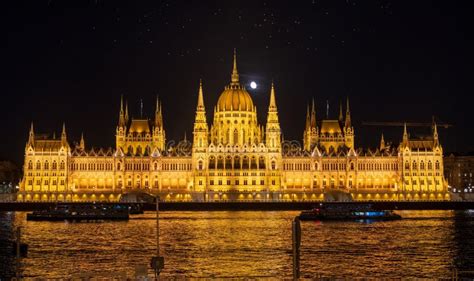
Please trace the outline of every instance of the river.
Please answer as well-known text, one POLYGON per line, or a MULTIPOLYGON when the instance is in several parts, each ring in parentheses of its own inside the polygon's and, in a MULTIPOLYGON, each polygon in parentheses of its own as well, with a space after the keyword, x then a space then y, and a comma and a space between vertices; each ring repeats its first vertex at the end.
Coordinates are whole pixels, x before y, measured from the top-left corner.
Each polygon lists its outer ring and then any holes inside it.
MULTIPOLYGON (((310 278, 316 276, 353 277, 426 278, 451 277, 453 267, 460 271, 474 269, 474 215, 466 212, 442 211, 399 211, 404 220, 381 222, 302 222, 301 261, 301 276, 310 278)), ((165 267, 162 273, 163 277, 212 278, 226 277, 275 278, 290 278, 292 273, 291 244, 291 220, 299 213, 292 211, 238 211, 188 212, 160 212, 161 253, 165 258, 165 267)), ((77 276, 86 272, 102 276, 124 273, 133 276, 137 265, 148 265, 152 256, 156 255, 156 229, 155 212, 134 216, 127 222, 93 222, 82 223, 60 222, 26 222, 26 212, 2 212, 0 216, 0 276, 10 277, 15 275, 15 260, 10 255, 15 226, 22 226, 22 242, 29 244, 28 256, 21 260, 21 271, 24 277, 56 278, 77 276)))

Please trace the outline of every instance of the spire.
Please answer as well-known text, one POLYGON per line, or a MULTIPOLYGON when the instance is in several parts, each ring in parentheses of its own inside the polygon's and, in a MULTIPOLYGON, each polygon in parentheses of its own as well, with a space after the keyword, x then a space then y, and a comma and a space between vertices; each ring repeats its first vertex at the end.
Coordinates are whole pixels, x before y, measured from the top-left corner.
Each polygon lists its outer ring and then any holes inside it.
POLYGON ((200 78, 199 84, 198 101, 197 107, 197 111, 205 111, 205 109, 203 97, 202 81, 200 78))
POLYGON ((326 113, 326 118, 329 119, 329 102, 327 99, 326 113))
POLYGON ((125 122, 128 123, 129 119, 128 106, 128 102, 126 102, 125 109, 125 114, 124 119, 125 117, 125 122))
POLYGON ((79 148, 83 150, 85 149, 85 143, 83 133, 81 133, 81 137, 79 145, 79 148))
POLYGON ((31 124, 29 134, 28 142, 29 144, 33 144, 34 140, 34 131, 33 122, 31 122, 31 124))
POLYGON ((382 132, 380 143, 380 150, 384 150, 385 149, 385 145, 384 136, 382 132))
POLYGON ((347 128, 351 127, 351 119, 350 110, 349 99, 347 96, 346 112, 345 127, 347 128))
POLYGON ((237 69, 237 61, 236 54, 236 50, 234 47, 234 54, 233 65, 233 69, 231 77, 231 85, 238 85, 239 81, 239 75, 237 69))
POLYGON ((64 144, 66 144, 67 140, 66 131, 65 123, 63 123, 63 125, 61 135, 61 142, 64 144))
POLYGON ((185 130, 184 133, 184 141, 187 142, 187 135, 185 130))
POLYGON ((438 124, 434 123, 433 128, 433 138, 435 145, 439 144, 438 135, 437 129, 437 125, 438 124))
POLYGON ((342 122, 343 122, 343 115, 342 102, 340 102, 339 118, 339 121, 342 122))
POLYGON ((312 101, 311 118, 310 123, 312 128, 316 128, 316 111, 314 99, 313 97, 312 101))
POLYGON ((143 118, 143 101, 144 100, 140 99, 140 118, 143 118))
POLYGON ((124 112, 123 103, 123 95, 121 95, 120 107, 119 118, 119 127, 124 127, 126 124, 124 112))
POLYGON ((310 116, 309 105, 308 103, 307 108, 306 120, 306 124, 305 127, 307 131, 310 127, 310 116))
POLYGON ((155 117, 155 128, 161 128, 163 127, 162 110, 162 104, 159 100, 158 95, 156 100, 155 117))
POLYGON ((407 126, 405 121, 404 125, 403 140, 404 143, 407 143, 408 141, 408 139, 407 126))
POLYGON ((274 85, 272 81, 271 85, 270 102, 269 107, 269 111, 277 111, 277 109, 275 97, 274 85))

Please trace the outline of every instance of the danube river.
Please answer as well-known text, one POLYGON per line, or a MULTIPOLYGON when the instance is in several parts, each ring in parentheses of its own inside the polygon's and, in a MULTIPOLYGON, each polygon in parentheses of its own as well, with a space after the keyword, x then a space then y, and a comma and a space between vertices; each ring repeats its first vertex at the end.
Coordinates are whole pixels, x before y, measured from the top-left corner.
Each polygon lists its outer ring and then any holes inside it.
MULTIPOLYGON (((405 218, 399 221, 379 222, 302 222, 301 273, 303 277, 325 276, 346 277, 377 277, 404 278, 411 277, 428 278, 451 277, 453 267, 459 270, 474 270, 474 215, 464 212, 442 211, 404 211, 399 213, 405 218)), ((216 211, 212 212, 161 212, 161 252, 165 259, 165 266, 162 276, 207 278, 230 277, 292 277, 291 243, 291 221, 298 212, 272 211, 257 212, 251 211, 216 211)), ((123 273, 133 277, 136 265, 149 265, 150 258, 156 254, 156 222, 154 213, 134 216, 127 222, 78 223, 58 222, 27 222, 25 212, 0 213, 0 275, 7 277, 13 275, 15 270, 14 259, 9 256, 14 227, 22 225, 22 240, 29 245, 28 256, 21 261, 21 272, 26 277, 40 277, 57 278, 87 273, 93 273, 99 276, 123 273)))

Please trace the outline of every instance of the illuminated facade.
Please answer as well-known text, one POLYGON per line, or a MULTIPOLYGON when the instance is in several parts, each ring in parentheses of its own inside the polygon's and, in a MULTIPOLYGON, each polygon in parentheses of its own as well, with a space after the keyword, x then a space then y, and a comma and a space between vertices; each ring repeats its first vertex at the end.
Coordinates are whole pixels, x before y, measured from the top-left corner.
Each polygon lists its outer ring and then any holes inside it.
POLYGON ((239 81, 235 54, 230 83, 222 93, 213 111, 213 121, 210 127, 207 122, 202 83, 199 87, 192 142, 185 140, 178 143, 166 142, 161 103, 157 100, 154 120, 129 118, 128 106, 121 102, 118 124, 116 131, 116 147, 107 149, 86 149, 84 138, 73 149, 69 144, 64 125, 60 139, 50 139, 35 135, 32 124, 25 150, 24 174, 18 195, 19 201, 83 201, 118 200, 123 194, 139 191, 160 195, 163 200, 190 201, 235 201, 322 200, 341 193, 349 194, 356 200, 440 200, 449 199, 446 180, 443 175, 443 150, 438 140, 437 127, 433 126, 432 136, 422 139, 410 139, 405 126, 401 143, 397 148, 385 144, 382 136, 379 148, 372 150, 357 149, 354 145, 354 133, 348 99, 344 116, 341 108, 338 120, 317 120, 314 101, 310 110, 308 106, 302 147, 295 141, 283 141, 279 121, 275 90, 272 83, 265 126, 257 123, 257 110, 250 95, 239 81))

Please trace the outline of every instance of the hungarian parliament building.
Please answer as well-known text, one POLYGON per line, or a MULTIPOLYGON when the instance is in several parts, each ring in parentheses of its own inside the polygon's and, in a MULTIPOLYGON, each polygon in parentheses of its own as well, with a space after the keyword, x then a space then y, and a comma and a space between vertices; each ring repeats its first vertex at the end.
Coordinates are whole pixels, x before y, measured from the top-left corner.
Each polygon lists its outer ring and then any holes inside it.
POLYGON ((355 131, 352 122, 348 99, 344 114, 341 106, 338 120, 317 119, 314 102, 307 108, 306 123, 301 146, 298 141, 283 141, 277 106, 278 95, 272 83, 265 126, 257 122, 257 109, 250 95, 239 81, 235 53, 230 84, 225 87, 214 108, 212 124, 207 124, 203 88, 199 85, 192 141, 167 142, 161 104, 157 99, 155 114, 153 120, 142 118, 130 118, 127 105, 121 101, 114 148, 102 149, 88 148, 82 135, 80 142, 72 147, 64 125, 60 138, 36 134, 32 123, 25 149, 24 171, 17 197, 17 201, 118 201, 127 194, 146 193, 159 196, 162 201, 314 201, 335 199, 342 197, 354 200, 450 200, 447 183, 443 174, 443 150, 438 138, 437 126, 433 124, 432 135, 417 139, 410 138, 405 124, 398 147, 386 144, 382 136, 379 147, 375 149, 361 149, 354 146, 355 131))

